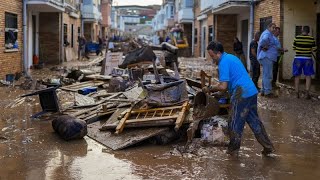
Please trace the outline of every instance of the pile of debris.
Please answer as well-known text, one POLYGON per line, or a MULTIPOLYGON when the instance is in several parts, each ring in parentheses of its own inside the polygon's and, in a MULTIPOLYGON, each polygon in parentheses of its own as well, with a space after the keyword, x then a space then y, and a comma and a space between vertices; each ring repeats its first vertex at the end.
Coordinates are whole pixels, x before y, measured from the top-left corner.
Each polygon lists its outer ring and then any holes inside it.
MULTIPOLYGON (((79 130, 80 135, 73 135, 69 137, 62 137, 68 140, 72 137, 83 137, 83 134, 88 132, 88 136, 115 150, 127 147, 147 139, 154 141, 161 144, 169 142, 183 134, 188 133, 189 142, 195 136, 199 126, 199 122, 212 117, 221 113, 221 109, 228 109, 228 104, 221 104, 214 98, 206 94, 198 95, 196 92, 204 86, 200 82, 180 78, 176 63, 173 70, 167 69, 165 65, 164 58, 161 50, 155 51, 150 47, 146 46, 130 52, 124 57, 122 52, 108 52, 105 58, 99 61, 93 62, 97 66, 101 65, 101 69, 100 73, 85 73, 85 67, 72 70, 73 71, 64 71, 64 76, 50 84, 46 84, 49 88, 40 90, 23 96, 23 97, 39 95, 40 99, 40 103, 43 111, 33 116, 38 117, 48 112, 57 112, 59 116, 64 115, 60 120, 70 117, 75 120, 69 122, 82 127, 79 130), (69 79, 73 79, 76 83, 72 83, 69 79), (68 79, 69 83, 62 83, 68 79), (87 126, 84 126, 82 122, 86 122, 87 126), (206 112, 212 112, 207 115, 206 112), (89 128, 85 131, 83 128, 89 128)), ((64 124, 55 122, 55 127, 60 134, 67 134, 65 129, 57 128, 57 124, 64 124)), ((207 130, 209 126, 204 126, 207 130)))

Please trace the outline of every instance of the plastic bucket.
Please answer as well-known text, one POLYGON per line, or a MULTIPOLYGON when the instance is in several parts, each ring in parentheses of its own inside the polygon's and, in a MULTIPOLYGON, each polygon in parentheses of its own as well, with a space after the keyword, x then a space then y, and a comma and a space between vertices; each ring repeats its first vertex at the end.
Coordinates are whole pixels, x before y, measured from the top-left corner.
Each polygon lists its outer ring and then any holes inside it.
POLYGON ((13 74, 7 74, 6 77, 6 81, 13 83, 14 79, 15 79, 15 75, 13 74))

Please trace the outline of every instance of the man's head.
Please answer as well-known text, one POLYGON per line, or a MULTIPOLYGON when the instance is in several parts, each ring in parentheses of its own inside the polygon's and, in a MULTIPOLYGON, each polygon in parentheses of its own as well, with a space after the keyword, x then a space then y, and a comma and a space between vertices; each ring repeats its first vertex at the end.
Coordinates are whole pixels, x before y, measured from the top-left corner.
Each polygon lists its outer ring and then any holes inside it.
POLYGON ((310 27, 308 26, 303 26, 302 33, 306 35, 308 35, 310 32, 310 27))
POLYGON ((274 33, 276 26, 276 24, 274 23, 270 23, 267 27, 270 32, 274 33))
POLYGON ((207 49, 208 53, 213 60, 217 62, 218 62, 218 61, 223 53, 224 53, 224 49, 222 44, 221 43, 216 41, 212 41, 212 43, 211 41, 207 47, 207 49))
POLYGON ((274 36, 278 37, 280 33, 280 27, 276 27, 273 33, 274 35, 274 36))
POLYGON ((259 41, 260 37, 260 32, 256 32, 254 36, 254 40, 256 41, 259 41))

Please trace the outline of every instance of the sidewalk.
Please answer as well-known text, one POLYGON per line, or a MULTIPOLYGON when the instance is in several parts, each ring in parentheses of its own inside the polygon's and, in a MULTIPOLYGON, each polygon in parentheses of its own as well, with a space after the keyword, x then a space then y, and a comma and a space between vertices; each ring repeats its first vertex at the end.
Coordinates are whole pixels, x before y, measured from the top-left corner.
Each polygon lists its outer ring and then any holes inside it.
MULTIPOLYGON (((318 80, 312 80, 311 84, 310 93, 313 96, 317 98, 319 98, 320 96, 320 81, 318 80)), ((293 79, 291 80, 284 80, 276 83, 280 86, 287 87, 285 88, 295 89, 294 86, 294 81, 293 79)), ((300 85, 299 86, 300 90, 304 92, 305 90, 305 80, 301 79, 300 81, 300 85)))

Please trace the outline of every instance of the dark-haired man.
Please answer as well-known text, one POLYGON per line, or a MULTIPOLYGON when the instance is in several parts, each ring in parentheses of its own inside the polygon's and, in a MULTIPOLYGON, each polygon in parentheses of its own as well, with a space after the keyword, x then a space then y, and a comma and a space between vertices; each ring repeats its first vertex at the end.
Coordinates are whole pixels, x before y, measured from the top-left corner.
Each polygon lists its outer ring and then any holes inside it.
POLYGON ((306 99, 310 99, 311 98, 309 92, 311 84, 311 76, 315 74, 313 67, 312 52, 312 51, 316 51, 317 47, 316 46, 315 39, 311 36, 308 35, 310 31, 310 30, 309 26, 304 26, 303 29, 302 34, 295 37, 293 44, 293 48, 296 52, 296 55, 293 62, 293 75, 295 78, 295 83, 296 97, 299 98, 299 84, 300 78, 303 69, 303 71, 306 78, 306 93, 307 91, 306 99))
POLYGON ((253 82, 250 78, 245 68, 241 62, 236 56, 229 54, 225 52, 222 44, 218 42, 213 41, 208 45, 207 50, 209 54, 212 58, 214 62, 218 65, 219 73, 219 83, 213 86, 203 88, 204 92, 226 91, 228 90, 231 95, 231 103, 232 107, 231 120, 228 127, 229 129, 230 142, 229 144, 227 153, 233 155, 237 155, 240 148, 242 132, 246 121, 248 123, 256 138, 260 144, 264 147, 263 154, 269 154, 274 152, 274 147, 269 139, 264 127, 259 117, 257 110, 257 94, 258 92, 253 82))
POLYGON ((260 90, 260 88, 258 86, 258 82, 260 75, 260 64, 257 59, 257 53, 258 43, 260 36, 260 32, 256 32, 254 38, 250 44, 250 58, 252 74, 252 80, 254 83, 257 89, 260 90))

